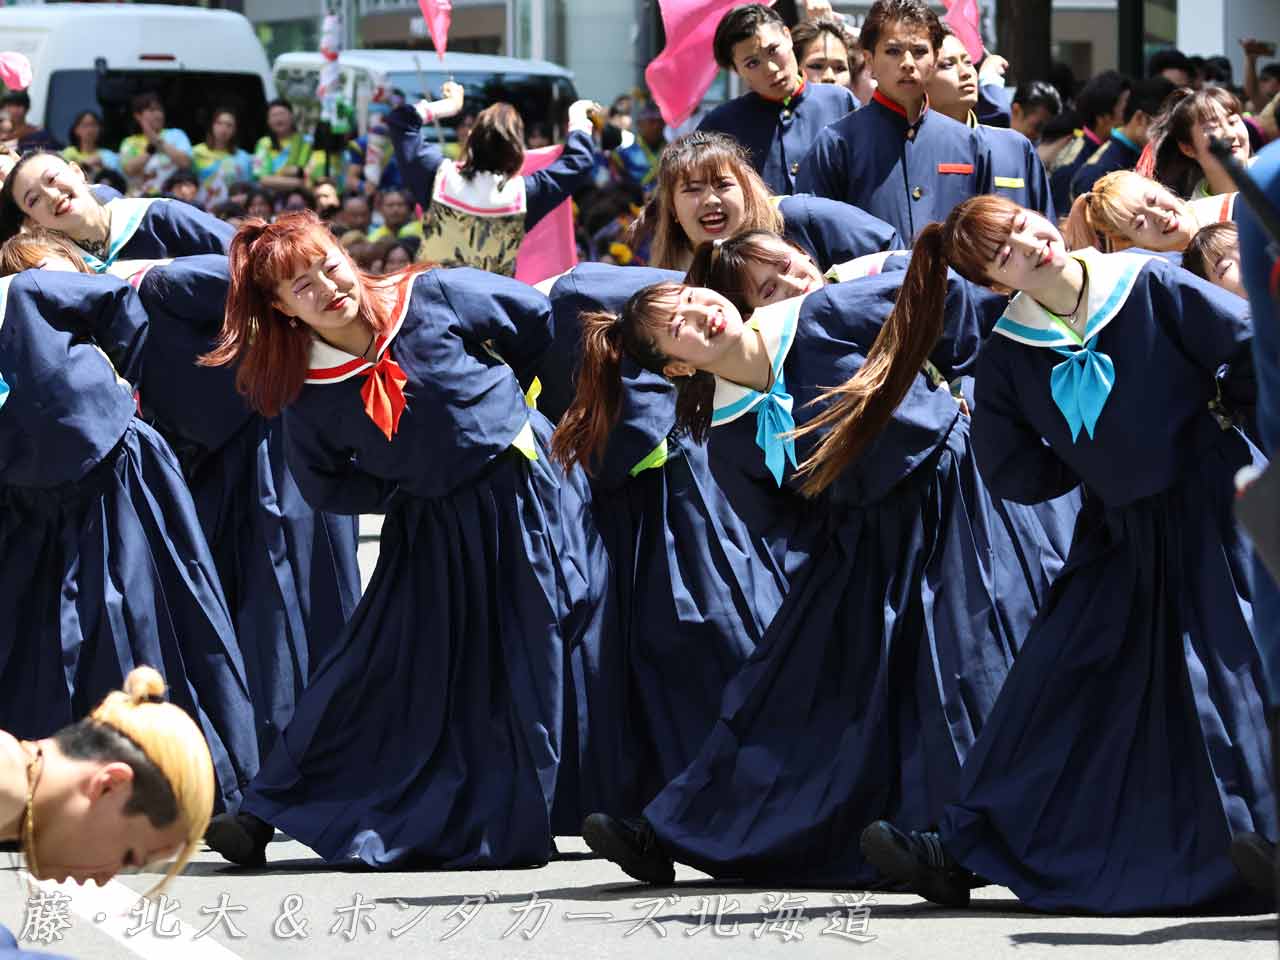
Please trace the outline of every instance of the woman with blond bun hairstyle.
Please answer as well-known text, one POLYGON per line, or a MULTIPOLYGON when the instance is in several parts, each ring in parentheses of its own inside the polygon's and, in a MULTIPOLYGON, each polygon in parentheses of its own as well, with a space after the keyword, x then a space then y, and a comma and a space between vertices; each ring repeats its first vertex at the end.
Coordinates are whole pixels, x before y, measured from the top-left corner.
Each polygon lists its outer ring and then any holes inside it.
MULTIPOLYGON (((244 663, 216 569, 180 465, 165 439, 139 418, 130 377, 136 376, 144 349, 148 321, 135 291, 120 279, 76 273, 84 264, 47 236, 40 262, 63 269, 27 270, 0 278, 0 555, 22 560, 8 565, 0 582, 0 690, 0 727, 22 737, 44 737, 87 712, 104 693, 118 686, 135 663, 153 663, 163 670, 174 701, 200 724, 217 770, 220 807, 236 808, 242 786, 258 769, 258 752, 244 663)), ((0 261, 12 269, 16 247, 0 247, 0 261)))
POLYGON ((1158 183, 1132 171, 1111 172, 1100 178, 1089 191, 1076 198, 1063 225, 1062 235, 1071 251, 1093 246, 1106 254, 1135 248, 1162 254, 1180 254, 1203 225, 1231 220, 1236 193, 1190 201, 1183 200, 1158 183))
MULTIPOLYGON (((604 389, 579 391, 577 410, 610 410, 608 374, 620 355, 678 385, 680 427, 704 436, 718 484, 754 539, 776 550, 775 563, 788 574, 790 590, 750 658, 726 686, 717 718, 692 762, 633 821, 598 813, 587 819, 582 834, 591 848, 642 882, 670 883, 674 861, 689 864, 719 879, 859 887, 878 879, 857 848, 860 818, 885 810, 927 826, 958 782, 959 768, 1066 552, 1071 518, 1051 531, 1031 508, 1002 509, 983 488, 969 445, 969 422, 946 381, 970 371, 986 328, 1004 301, 943 270, 944 296, 931 306, 930 321, 904 328, 892 315, 894 303, 915 295, 896 272, 825 286, 815 268, 797 296, 760 306, 746 319, 733 300, 754 299, 760 286, 749 270, 721 269, 751 248, 770 246, 756 233, 700 249, 686 284, 663 283, 638 291, 615 316, 595 316, 586 331, 582 384, 604 383, 604 389), (819 469, 830 437, 841 441, 839 469, 819 469)), ((557 441, 587 459, 598 449, 598 435, 572 409, 562 421, 557 441)), ((777 257, 798 255, 775 236, 777 257)))
MULTIPOLYGON (((1016 293, 983 348, 976 370, 973 442, 983 479, 995 496, 1036 504, 1081 484, 1087 493, 1066 565, 1026 638, 983 730, 967 756, 958 789, 940 814, 938 833, 879 821, 862 832, 861 848, 889 882, 909 885, 926 898, 953 906, 966 904, 975 878, 1010 887, 1021 901, 1037 909, 1117 914, 1201 908, 1211 903, 1243 910, 1268 908, 1250 895, 1228 856, 1233 835, 1252 832, 1274 841, 1277 828, 1260 657, 1253 636, 1249 549, 1233 518, 1234 475, 1263 459, 1242 433, 1210 412, 1210 402, 1252 399, 1249 304, 1152 254, 1068 251, 1055 225, 1003 198, 977 197, 922 233, 913 255, 896 310, 907 327, 929 323, 948 264, 974 282, 1016 293)), ((820 471, 844 460, 843 428, 835 426, 820 471)))
POLYGON ((748 230, 765 229, 783 234, 803 247, 825 271, 837 263, 875 252, 899 248, 904 245, 894 228, 857 207, 831 199, 805 195, 779 197, 771 194, 741 145, 725 134, 698 130, 669 143, 661 155, 655 194, 645 212, 642 229, 652 231, 651 266, 687 270, 696 247, 748 230))
POLYGON ((321 221, 310 212, 245 222, 232 241, 226 316, 218 345, 204 362, 237 366, 237 380, 252 407, 267 418, 283 414, 288 462, 305 497, 319 511, 384 514, 377 567, 351 619, 297 703, 293 717, 250 786, 240 815, 215 817, 208 844, 234 863, 263 863, 273 824, 331 860, 357 858, 377 868, 414 862, 448 869, 542 864, 553 854, 553 804, 576 822, 581 798, 609 789, 574 752, 592 747, 588 705, 576 702, 575 678, 600 668, 603 603, 609 580, 583 473, 560 468, 549 456, 550 426, 523 395, 551 338, 548 299, 527 284, 476 270, 410 268, 379 278, 360 272, 321 221))
POLYGON ((201 844, 218 792, 210 751, 201 730, 188 713, 165 700, 165 682, 151 667, 137 667, 125 678, 122 691, 112 692, 85 718, 41 739, 25 740, 0 730, 0 841, 12 841, 24 855, 26 868, 36 880, 95 882, 101 886, 122 870, 134 870, 172 860, 164 879, 146 895, 154 893, 179 874, 201 844))

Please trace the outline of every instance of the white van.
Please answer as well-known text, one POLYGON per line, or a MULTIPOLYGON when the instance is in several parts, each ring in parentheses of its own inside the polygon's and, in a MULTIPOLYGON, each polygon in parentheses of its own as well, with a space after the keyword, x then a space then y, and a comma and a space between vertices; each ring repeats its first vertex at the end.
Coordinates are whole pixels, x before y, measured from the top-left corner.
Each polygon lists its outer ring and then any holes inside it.
MULTIPOLYGON (((467 53, 446 53, 443 62, 434 51, 354 49, 339 52, 340 97, 352 106, 357 133, 367 133, 369 105, 377 90, 398 91, 409 101, 438 98, 444 81, 452 79, 465 87, 464 116, 499 101, 511 103, 521 115, 527 129, 540 123, 558 140, 570 104, 577 99, 572 72, 551 62, 467 53)), ((315 93, 323 60, 319 52, 284 53, 275 59, 274 77, 279 96, 292 102, 302 127, 312 129, 320 111, 315 93)), ((458 117, 442 122, 445 142, 454 141, 458 117)))
POLYGON ((212 110, 225 105, 237 111, 239 145, 251 150, 257 137, 265 133, 265 105, 274 95, 266 54, 249 21, 240 13, 172 5, 63 3, 0 8, 0 48, 25 53, 33 66, 29 122, 45 127, 64 143, 76 114, 88 108, 97 111, 104 119, 103 145, 113 146, 135 130, 128 104, 135 93, 155 91, 166 107, 166 124, 183 128, 194 143, 204 139, 212 110))

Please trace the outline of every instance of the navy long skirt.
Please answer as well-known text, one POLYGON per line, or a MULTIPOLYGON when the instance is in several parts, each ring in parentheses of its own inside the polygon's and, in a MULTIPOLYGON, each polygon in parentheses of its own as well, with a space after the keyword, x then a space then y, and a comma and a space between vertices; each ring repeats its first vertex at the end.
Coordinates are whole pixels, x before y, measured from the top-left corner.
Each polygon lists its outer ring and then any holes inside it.
POLYGON ((1228 898, 1245 907, 1250 901, 1227 856, 1232 834, 1243 830, 1276 837, 1261 663, 1253 641, 1249 592, 1249 552, 1231 519, 1233 472, 1259 455, 1234 431, 1203 455, 1177 487, 1120 509, 1089 504, 1067 564, 1031 632, 965 768, 959 793, 942 818, 943 844, 971 871, 1010 888, 1028 905, 1043 909, 1120 913, 1194 908, 1228 898))
POLYGON ((593 485, 597 519, 611 560, 618 635, 605 682, 615 684, 608 701, 618 705, 611 729, 618 739, 603 750, 605 733, 597 731, 595 767, 598 780, 615 788, 597 791, 581 814, 598 811, 633 816, 692 761, 717 720, 722 692, 752 652, 781 603, 787 584, 764 545, 752 538, 720 492, 709 470, 706 448, 685 438, 668 438, 668 459, 661 467, 645 470, 618 486, 593 485))
POLYGON ((240 788, 258 769, 258 752, 243 661, 211 556, 178 462, 166 442, 150 427, 135 418, 115 448, 79 482, 52 489, 0 487, 0 554, 5 568, 0 580, 0 727, 24 738, 44 737, 85 715, 137 665, 154 666, 165 677, 171 700, 196 718, 209 743, 223 806, 234 810, 240 801, 240 788))
POLYGON ((265 756, 292 715, 296 701, 318 663, 331 650, 359 600, 358 517, 324 514, 307 505, 286 464, 280 421, 253 417, 225 446, 190 466, 190 487, 225 592, 244 658, 261 753, 265 756))
POLYGON ((347 628, 298 701, 294 716, 246 793, 244 809, 279 827, 329 860, 357 858, 373 866, 497 867, 544 863, 554 851, 550 817, 562 754, 569 651, 578 646, 596 650, 607 568, 591 519, 589 493, 580 471, 560 472, 546 453, 551 427, 535 412, 530 416, 541 452, 535 462, 509 449, 469 485, 440 498, 400 498, 385 517, 377 567, 347 628))
POLYGON ((1016 641, 1035 616, 1044 575, 1022 576, 1020 556, 1055 569, 1065 549, 1062 530, 1046 530, 1034 513, 998 511, 978 476, 969 446, 967 418, 960 417, 940 448, 878 503, 833 509, 831 533, 817 545, 809 566, 791 590, 756 652, 726 690, 719 720, 695 761, 652 802, 644 813, 673 857, 721 878, 863 887, 880 879, 858 852, 861 828, 880 817, 915 828, 931 824, 956 788, 961 765, 998 693, 1014 656, 1016 641))

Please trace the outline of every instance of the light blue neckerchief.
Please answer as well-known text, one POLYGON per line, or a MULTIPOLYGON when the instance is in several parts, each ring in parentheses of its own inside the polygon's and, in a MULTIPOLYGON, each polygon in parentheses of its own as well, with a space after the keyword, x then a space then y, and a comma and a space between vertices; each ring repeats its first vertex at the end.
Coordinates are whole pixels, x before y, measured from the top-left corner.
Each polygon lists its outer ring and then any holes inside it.
MULTIPOLYGON (((712 426, 722 425, 754 410, 757 420, 756 442, 763 452, 766 466, 777 484, 781 487, 787 461, 795 468, 797 464, 794 438, 787 435, 796 429, 793 413, 793 399, 785 388, 784 363, 794 338, 801 300, 797 297, 794 302, 783 301, 789 305, 780 330, 780 340, 772 358, 773 382, 768 391, 762 392, 734 385, 743 394, 731 402, 715 408, 712 418, 712 426)), ((750 325, 758 329, 757 320, 760 314, 758 310, 750 325)), ((726 382, 717 379, 718 387, 726 382)))
POLYGON ((1050 377, 1050 393, 1070 428, 1073 442, 1077 442, 1081 428, 1092 440, 1096 425, 1115 382, 1115 367, 1110 357, 1096 348, 1098 335, 1124 305, 1141 269, 1153 257, 1134 253, 1103 254, 1091 248, 1071 253, 1085 268, 1088 280, 1086 325, 1083 334, 1078 334, 1023 292, 1015 296, 995 327, 995 333, 1030 346, 1052 349, 1067 359, 1053 367, 1050 377))
POLYGON ((100 260, 96 255, 80 249, 82 259, 94 273, 106 273, 119 256, 123 248, 136 232, 144 215, 152 204, 158 202, 173 202, 150 198, 118 198, 108 202, 107 206, 112 209, 106 257, 100 260))
POLYGON ((2 409, 9 395, 10 389, 3 377, 0 377, 0 409, 2 409))

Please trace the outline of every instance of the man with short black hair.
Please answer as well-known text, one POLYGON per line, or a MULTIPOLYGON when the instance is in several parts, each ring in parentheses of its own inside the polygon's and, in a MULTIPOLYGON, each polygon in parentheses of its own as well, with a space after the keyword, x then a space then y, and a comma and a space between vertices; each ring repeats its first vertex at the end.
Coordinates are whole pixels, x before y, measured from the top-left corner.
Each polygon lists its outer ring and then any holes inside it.
POLYGON ((1148 61, 1147 76, 1151 78, 1162 77, 1168 80, 1177 88, 1191 86, 1195 76, 1195 68, 1187 56, 1175 48, 1167 48, 1155 52, 1148 61))
POLYGON ((903 241, 910 242, 926 224, 944 220, 953 207, 964 200, 993 190, 990 148, 978 132, 930 107, 926 88, 934 71, 945 31, 936 13, 922 0, 876 0, 864 20, 860 40, 879 85, 870 104, 823 130, 801 165, 796 190, 855 204, 894 227, 903 241))
POLYGON ((795 180, 801 161, 822 129, 858 108, 859 103, 845 87, 832 84, 807 84, 795 56, 789 31, 776 11, 760 4, 748 4, 732 8, 719 22, 713 41, 715 60, 720 66, 736 73, 749 88, 749 92, 711 111, 698 126, 700 130, 723 132, 734 137, 748 149, 754 167, 774 194, 787 195, 796 192, 795 180))
POLYGON ((1112 69, 1093 77, 1078 94, 1075 105, 1076 121, 1082 133, 1061 150, 1054 159, 1050 173, 1050 185, 1055 208, 1064 211, 1069 208, 1071 199, 1071 183, 1079 169, 1106 141, 1112 129, 1124 124, 1124 113, 1132 84, 1129 78, 1112 69))
POLYGON ((1159 113, 1165 101, 1178 87, 1161 74, 1133 84, 1125 109, 1123 125, 1112 129, 1106 143, 1095 151, 1077 172, 1071 183, 1071 199, 1088 192, 1101 177, 1114 171, 1134 168, 1149 138, 1148 132, 1151 123, 1159 113))
POLYGON ((370 242, 377 242, 389 239, 399 239, 422 238, 422 222, 413 216, 415 202, 410 192, 400 188, 391 188, 380 192, 377 203, 383 220, 382 225, 368 233, 370 242))
POLYGON ((1044 81, 1031 81, 1019 85, 1014 95, 1011 110, 1011 128, 1024 136, 1033 144, 1039 144, 1047 123, 1062 112, 1062 102, 1060 94, 1053 85, 1044 81))

